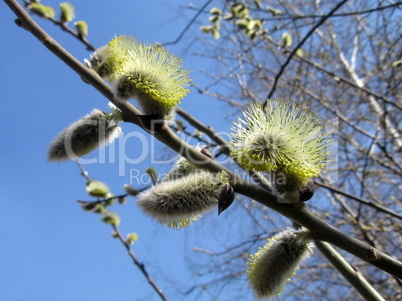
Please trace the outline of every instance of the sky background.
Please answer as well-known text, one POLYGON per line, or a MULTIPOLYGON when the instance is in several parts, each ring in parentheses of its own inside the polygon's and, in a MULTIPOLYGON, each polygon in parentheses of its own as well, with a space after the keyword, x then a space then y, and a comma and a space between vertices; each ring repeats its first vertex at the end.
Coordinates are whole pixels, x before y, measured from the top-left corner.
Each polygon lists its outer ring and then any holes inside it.
MULTIPOLYGON (((133 266, 122 245, 111 237, 111 227, 99 221, 99 215, 82 211, 75 200, 91 200, 85 192, 85 181, 79 174, 79 170, 73 162, 57 163, 47 162, 47 150, 50 142, 57 134, 71 123, 96 108, 108 110, 107 101, 92 87, 83 83, 78 76, 31 35, 14 24, 15 16, 1 0, 0 5, 0 22, 1 26, 0 95, 3 105, 0 115, 1 154, 0 159, 0 239, 1 243, 0 260, 0 301, 31 300, 35 301, 66 300, 159 300, 138 270, 133 266)), ((182 8, 188 5, 187 1, 119 1, 74 1, 76 12, 76 20, 85 20, 89 26, 89 40, 96 47, 102 46, 116 35, 136 35, 141 41, 166 42, 176 38, 195 12, 182 8)), ((186 299, 177 295, 177 286, 180 281, 191 283, 195 276, 185 257, 195 245, 195 241, 204 242, 203 247, 207 246, 211 235, 218 235, 214 232, 205 233, 201 232, 202 223, 181 231, 175 231, 159 225, 154 221, 140 213, 132 198, 125 206, 116 206, 110 209, 121 214, 122 222, 120 228, 123 233, 135 232, 140 236, 133 249, 138 258, 145 264, 151 275, 171 300, 186 299)), ((135 165, 120 162, 89 165, 85 167, 92 178, 106 182, 114 194, 123 193, 122 185, 130 182, 130 168, 142 173, 150 165, 165 173, 171 165, 155 165, 147 159, 143 163, 135 165), (119 176, 122 165, 126 170, 125 175, 119 176)), ((226 107, 193 91, 183 100, 182 107, 218 130, 228 130, 221 118, 228 112, 226 107)), ((203 79, 198 69, 209 67, 205 63, 193 58, 193 53, 202 50, 202 44, 194 40, 190 30, 179 45, 170 46, 171 51, 181 56, 189 69, 193 70, 192 77, 197 84, 203 79)), ((83 45, 46 20, 33 17, 43 28, 79 60, 87 59, 90 54, 83 45)), ((110 147, 118 153, 126 153, 131 159, 136 158, 142 153, 135 138, 123 144, 116 143, 110 147)), ((174 154, 156 142, 156 157, 169 156, 174 154)), ((149 137, 133 125, 123 125, 124 132, 138 131, 142 136, 149 137)), ((43 0, 43 4, 52 6, 58 11, 59 1, 43 0)), ((93 152, 87 157, 98 158, 98 152, 93 152)), ((104 152, 108 157, 110 149, 105 147, 104 152)), ((207 15, 200 19, 207 24, 207 15)))
MULTIPOLYGON (((38 42, 31 34, 14 25, 15 16, 4 3, 0 2, 1 49, 0 72, 0 95, 3 105, 0 115, 1 154, 0 159, 0 224, 0 301, 102 300, 159 300, 136 267, 133 266, 122 245, 111 237, 111 227, 99 221, 99 215, 82 211, 75 200, 90 200, 85 191, 85 180, 80 175, 77 166, 73 162, 57 163, 47 162, 47 149, 53 138, 66 127, 95 108, 108 110, 108 101, 38 42)), ((204 230, 205 223, 213 223, 216 216, 211 214, 203 221, 179 232, 158 224, 141 213, 130 198, 126 205, 110 208, 121 215, 122 222, 120 228, 124 235, 134 231, 140 236, 133 249, 140 261, 144 262, 150 274, 171 300, 211 300, 211 297, 199 298, 195 295, 188 299, 177 295, 177 290, 185 290, 196 281, 196 268, 187 260, 193 246, 218 250, 222 247, 213 245, 212 237, 231 245, 239 238, 230 229, 204 230), (188 283, 187 287, 182 287, 180 283, 188 283)), ((101 47, 116 35, 135 35, 142 41, 163 42, 175 40, 195 12, 186 8, 187 0, 118 1, 74 1, 77 20, 85 20, 89 26, 89 41, 96 47, 101 47)), ((171 164, 156 164, 148 158, 144 162, 128 163, 117 159, 85 166, 90 177, 107 183, 114 194, 124 193, 122 185, 130 182, 130 169, 136 175, 151 166, 163 173, 169 170, 171 164)), ((192 90, 183 101, 181 107, 218 131, 228 131, 231 120, 235 119, 230 108, 192 90)), ((178 45, 170 46, 171 51, 183 57, 185 66, 194 71, 191 76, 197 84, 203 85, 205 79, 199 69, 213 70, 213 66, 192 54, 203 51, 202 44, 194 34, 202 23, 207 24, 208 15, 203 15, 178 45)), ((33 17, 45 30, 78 59, 82 61, 90 55, 82 44, 46 20, 33 17)), ((115 158, 125 154, 132 159, 138 158, 142 151, 140 140, 131 139, 116 143, 98 152, 91 153, 87 158, 101 158, 103 154, 115 158)), ((152 152, 157 159, 170 158, 175 154, 156 141, 152 152)), ((135 131, 139 136, 150 137, 132 124, 122 126, 126 134, 135 131)), ((220 300, 234 299, 236 291, 225 291, 220 300)), ((236 222, 229 213, 220 217, 222 223, 236 222)), ((59 1, 43 0, 43 4, 52 6, 58 10, 59 1)), ((134 187, 143 188, 134 182, 134 187)))

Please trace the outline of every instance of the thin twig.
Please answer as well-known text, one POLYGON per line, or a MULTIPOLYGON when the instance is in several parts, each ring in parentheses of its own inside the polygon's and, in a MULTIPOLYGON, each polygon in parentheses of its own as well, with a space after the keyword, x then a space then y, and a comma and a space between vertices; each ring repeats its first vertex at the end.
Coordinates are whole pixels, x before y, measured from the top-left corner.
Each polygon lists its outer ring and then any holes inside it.
POLYGON ((187 31, 196 20, 198 17, 203 11, 213 0, 208 0, 198 11, 195 15, 185 27, 176 39, 176 40, 168 42, 162 43, 163 46, 177 44, 182 38, 187 31))
POLYGON ((340 194, 351 199, 368 206, 374 208, 379 211, 383 212, 397 218, 402 219, 402 215, 383 206, 379 204, 377 204, 373 202, 348 193, 341 190, 335 187, 326 184, 322 182, 314 181, 315 184, 330 190, 338 194, 340 194))
MULTIPOLYGON (((281 67, 274 80, 274 83, 267 97, 267 100, 271 98, 275 91, 280 78, 282 75, 285 69, 295 55, 297 51, 307 40, 315 31, 321 25, 344 4, 348 1, 344 0, 339 3, 326 15, 323 17, 321 19, 316 25, 312 27, 308 33, 306 35, 293 50, 290 54, 285 62, 281 67)), ((264 102, 264 108, 267 104, 267 101, 264 102)))
POLYGON ((127 250, 128 254, 133 261, 134 265, 138 267, 138 268, 147 280, 148 282, 163 301, 168 301, 167 297, 164 294, 162 290, 156 284, 152 278, 148 273, 144 265, 144 264, 139 261, 130 247, 130 246, 124 238, 119 230, 116 225, 112 225, 113 228, 116 236, 124 246, 127 250))
MULTIPOLYGON (((334 14, 330 16, 331 18, 336 17, 341 17, 358 15, 365 14, 373 12, 375 12, 402 5, 402 2, 397 2, 389 5, 384 6, 380 6, 376 8, 359 11, 344 13, 334 14)), ((267 21, 271 21, 276 20, 274 21, 283 20, 290 20, 288 19, 294 20, 312 18, 321 18, 326 16, 324 15, 297 15, 281 16, 280 15, 270 18, 261 18, 261 20, 267 21)))

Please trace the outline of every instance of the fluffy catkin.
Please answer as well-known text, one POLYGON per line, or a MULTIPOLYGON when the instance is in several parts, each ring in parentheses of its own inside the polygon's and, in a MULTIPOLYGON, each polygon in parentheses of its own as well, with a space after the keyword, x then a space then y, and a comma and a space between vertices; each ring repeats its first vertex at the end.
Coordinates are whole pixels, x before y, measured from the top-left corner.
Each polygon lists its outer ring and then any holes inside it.
POLYGON ((283 290, 285 285, 298 268, 299 264, 312 253, 310 240, 307 231, 302 231, 286 230, 271 238, 267 244, 254 255, 251 255, 248 272, 250 285, 258 298, 269 298, 275 295, 279 295, 283 290))
POLYGON ((183 220, 190 220, 209 210, 218 205, 218 199, 220 194, 221 186, 217 175, 206 171, 200 171, 195 173, 191 173, 175 180, 164 181, 151 188, 147 191, 139 195, 137 203, 144 213, 154 218, 159 222, 163 224, 170 224, 180 222, 183 220))
POLYGON ((117 124, 117 123, 109 113, 96 109, 72 124, 58 135, 51 143, 48 153, 48 161, 62 161, 84 156, 92 151, 116 138, 120 133, 121 131, 117 124))

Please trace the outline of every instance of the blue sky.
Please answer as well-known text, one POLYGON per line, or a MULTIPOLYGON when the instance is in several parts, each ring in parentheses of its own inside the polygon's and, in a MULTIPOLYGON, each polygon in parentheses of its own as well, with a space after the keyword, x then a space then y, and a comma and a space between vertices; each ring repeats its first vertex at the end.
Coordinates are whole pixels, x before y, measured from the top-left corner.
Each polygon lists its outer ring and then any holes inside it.
MULTIPOLYGON (((110 236, 111 228, 99 221, 98 215, 81 211, 76 199, 90 200, 85 191, 85 180, 79 176, 79 170, 73 162, 59 163, 48 163, 46 157, 49 142, 62 130, 71 123, 96 108, 107 110, 107 102, 96 90, 82 82, 78 76, 45 48, 30 34, 14 25, 15 17, 4 2, 0 2, 0 20, 2 40, 0 67, 2 109, 0 113, 1 156, 0 161, 0 222, 0 240, 2 245, 0 260, 0 301, 31 300, 35 301, 60 300, 158 300, 140 273, 131 263, 122 246, 110 236)), ((210 238, 227 239, 228 244, 235 243, 236 237, 228 231, 204 232, 202 222, 182 231, 174 231, 160 225, 140 213, 132 198, 125 206, 112 208, 122 216, 121 232, 137 232, 140 237, 133 250, 171 300, 181 300, 176 294, 177 284, 181 281, 191 283, 195 276, 187 264, 186 258, 196 244, 213 247, 210 238)), ((76 20, 85 20, 89 25, 89 41, 98 48, 103 45, 116 35, 124 34, 137 36, 140 40, 154 42, 166 42, 175 39, 195 12, 179 8, 188 5, 187 1, 128 1, 75 1, 76 20)), ((193 91, 183 101, 182 107, 219 131, 228 129, 228 125, 222 121, 222 115, 228 114, 226 107, 193 91)), ((171 50, 183 58, 187 67, 193 71, 192 78, 202 84, 202 76, 197 70, 208 67, 208 63, 193 57, 192 53, 202 50, 202 46, 189 31, 180 45, 170 46, 171 50)), ((129 173, 119 177, 119 163, 86 165, 90 177, 106 182, 114 194, 123 193, 122 185, 129 182, 129 173)), ((36 21, 51 35, 79 60, 90 57, 84 46, 47 21, 34 17, 36 21)), ((169 166, 155 166, 148 160, 135 166, 125 165, 127 170, 134 169, 142 172, 150 165, 165 173, 169 166)), ((134 141, 128 141, 126 147, 131 158, 135 158, 141 151, 134 141)), ((157 142, 156 150, 167 155, 173 154, 157 142)), ((41 3, 57 8, 60 2, 49 0, 41 3)), ((124 132, 139 130, 132 125, 123 125, 124 132)), ((95 152, 89 157, 97 157, 99 153, 95 152)), ((207 15, 200 19, 207 23, 207 15)), ((113 147, 119 153, 119 145, 113 147)))

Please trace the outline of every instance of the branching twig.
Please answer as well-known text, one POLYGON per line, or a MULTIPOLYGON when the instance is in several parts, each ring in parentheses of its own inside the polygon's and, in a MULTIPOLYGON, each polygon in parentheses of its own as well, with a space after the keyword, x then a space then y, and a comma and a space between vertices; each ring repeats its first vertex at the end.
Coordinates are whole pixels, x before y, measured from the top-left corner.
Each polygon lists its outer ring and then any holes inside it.
MULTIPOLYGON (((46 18, 50 21, 55 25, 58 26, 64 31, 68 33, 83 43, 87 48, 87 50, 91 51, 95 51, 97 49, 86 39, 87 38, 80 35, 69 27, 68 28, 67 24, 60 21, 58 21, 53 18, 46 18)), ((29 6, 31 3, 26 0, 24 0, 24 5, 29 8, 29 6)))
MULTIPOLYGON (((270 99, 274 93, 276 89, 279 80, 283 73, 285 69, 292 59, 296 53, 298 49, 302 46, 315 31, 319 26, 320 26, 344 4, 348 1, 344 0, 339 3, 326 15, 323 17, 321 19, 315 26, 313 26, 303 39, 302 39, 290 54, 285 62, 281 67, 279 71, 275 77, 273 85, 266 99, 270 99)), ((267 102, 266 100, 264 103, 264 107, 266 106, 267 102)))
MULTIPOLYGON (((116 225, 112 224, 114 232, 114 236, 119 239, 126 249, 129 255, 132 259, 135 266, 137 266, 148 282, 154 290, 160 297, 163 301, 168 301, 167 297, 164 294, 161 288, 158 287, 154 281, 150 276, 147 271, 143 263, 138 260, 134 253, 131 249, 130 245, 124 238, 116 225)), ((81 164, 77 162, 82 176, 88 181, 90 180, 88 173, 81 164)), ((91 203, 102 203, 108 200, 115 198, 122 197, 126 197, 127 195, 126 193, 125 195, 117 196, 107 199, 95 201, 91 203)), ((78 200, 77 202, 82 203, 89 203, 86 201, 82 201, 78 200)), ((147 187, 142 190, 148 189, 147 187)))

